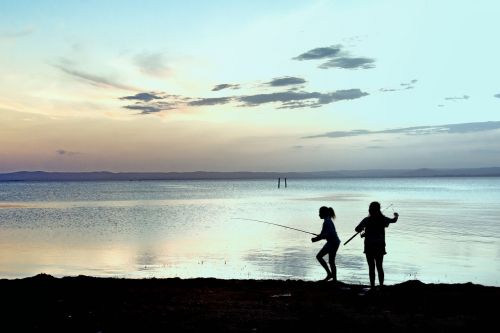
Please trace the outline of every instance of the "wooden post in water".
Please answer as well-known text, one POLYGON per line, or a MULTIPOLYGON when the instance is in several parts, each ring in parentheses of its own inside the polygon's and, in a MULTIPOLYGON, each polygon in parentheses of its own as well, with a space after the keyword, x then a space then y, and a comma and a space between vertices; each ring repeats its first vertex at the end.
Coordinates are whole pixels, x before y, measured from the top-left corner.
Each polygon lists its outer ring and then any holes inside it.
POLYGON ((284 178, 285 184, 285 188, 287 188, 287 181, 286 177, 284 178))
POLYGON ((278 190, 280 187, 280 178, 278 178, 278 190))

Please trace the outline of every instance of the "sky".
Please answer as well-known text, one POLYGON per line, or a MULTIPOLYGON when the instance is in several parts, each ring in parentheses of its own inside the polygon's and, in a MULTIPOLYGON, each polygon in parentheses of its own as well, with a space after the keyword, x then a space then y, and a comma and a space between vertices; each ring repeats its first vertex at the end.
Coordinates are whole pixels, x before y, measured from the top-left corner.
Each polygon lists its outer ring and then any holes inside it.
POLYGON ((25 170, 64 171, 163 172, 178 171, 308 171, 419 168, 460 168, 500 166, 500 46, 498 42, 500 1, 366 1, 362 0, 342 1, 223 1, 123 1, 48 1, 1 0, 0 7, 0 173, 25 170))

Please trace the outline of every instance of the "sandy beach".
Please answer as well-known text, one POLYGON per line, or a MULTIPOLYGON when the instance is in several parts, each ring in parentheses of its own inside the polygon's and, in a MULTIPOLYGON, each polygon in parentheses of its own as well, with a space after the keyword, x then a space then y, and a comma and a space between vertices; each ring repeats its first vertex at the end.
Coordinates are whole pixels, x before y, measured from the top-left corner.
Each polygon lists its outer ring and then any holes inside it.
POLYGON ((151 331, 194 332, 204 331, 261 332, 281 331, 285 332, 354 331, 378 330, 383 331, 479 331, 496 323, 496 304, 500 298, 500 288, 471 284, 425 284, 417 280, 387 286, 381 290, 367 291, 367 286, 293 280, 154 279, 135 279, 95 278, 86 276, 55 278, 49 275, 41 274, 30 278, 10 280, 0 280, 0 291, 2 295, 2 326, 9 332, 17 331, 30 332, 147 332, 151 331))

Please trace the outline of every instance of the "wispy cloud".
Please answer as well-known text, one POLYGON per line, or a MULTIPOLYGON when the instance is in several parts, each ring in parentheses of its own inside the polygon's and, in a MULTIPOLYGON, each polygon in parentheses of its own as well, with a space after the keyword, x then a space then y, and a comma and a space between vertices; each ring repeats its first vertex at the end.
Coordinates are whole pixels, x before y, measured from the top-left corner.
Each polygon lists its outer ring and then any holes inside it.
POLYGON ((54 66, 65 73, 73 77, 77 78, 95 86, 109 88, 115 88, 123 90, 135 91, 138 90, 137 88, 120 83, 113 79, 102 76, 96 75, 71 68, 67 64, 70 62, 66 61, 62 61, 58 64, 55 64, 54 66))
POLYGON ((390 129, 377 131, 363 130, 364 129, 348 131, 335 131, 322 134, 304 137, 302 138, 319 138, 321 137, 336 138, 358 136, 376 134, 396 134, 419 135, 428 135, 445 133, 456 134, 488 131, 500 129, 500 121, 490 121, 486 122, 465 123, 457 124, 453 124, 430 126, 421 126, 390 129))
POLYGON ((120 100, 136 100, 136 104, 124 106, 125 109, 142 111, 139 114, 149 114, 169 110, 178 109, 182 107, 198 107, 220 105, 231 103, 236 103, 236 106, 245 107, 255 107, 263 104, 272 103, 276 103, 278 109, 292 109, 309 107, 316 108, 328 104, 344 100, 351 100, 361 98, 369 94, 358 89, 350 89, 348 90, 338 90, 333 92, 323 93, 318 92, 290 91, 249 95, 231 96, 211 98, 198 98, 184 97, 176 95, 169 95, 157 93, 141 93, 131 96, 121 97, 120 100))
POLYGON ((29 35, 35 31, 36 30, 32 27, 27 27, 19 30, 5 31, 0 31, 0 39, 14 39, 22 37, 29 35))
POLYGON ((58 155, 71 156, 80 154, 79 152, 75 152, 69 151, 63 149, 60 149, 56 150, 56 152, 58 155))
MULTIPOLYGON (((274 104, 277 109, 316 108, 339 101, 356 99, 369 95, 359 89, 349 89, 330 92, 309 92, 303 90, 306 79, 293 76, 283 76, 274 78, 260 86, 283 88, 288 88, 287 91, 256 93, 258 94, 215 97, 186 97, 167 95, 162 93, 148 92, 139 93, 134 95, 121 97, 120 100, 136 101, 135 104, 123 106, 125 109, 140 111, 140 114, 149 114, 186 107, 199 107, 231 104, 240 107, 254 107, 266 104, 274 104)), ((341 44, 328 47, 315 48, 296 57, 293 59, 300 60, 329 59, 322 68, 336 67, 353 69, 358 68, 372 68, 374 60, 369 58, 353 58, 341 49, 341 44)), ((240 84, 223 83, 213 87, 210 91, 218 91, 226 89, 240 89, 240 84)), ((96 77, 89 77, 70 71, 74 75, 79 74, 78 76, 98 81, 96 77)), ((140 59, 143 60, 151 60, 146 63, 156 62, 148 58, 140 59)), ((63 70, 68 71, 67 66, 60 66, 63 70)))
POLYGON ((322 95, 321 93, 313 92, 300 92, 289 91, 285 92, 267 93, 244 96, 241 96, 237 99, 245 105, 243 106, 255 106, 268 103, 279 102, 283 103, 286 105, 291 106, 296 103, 308 100, 318 100, 322 95))
POLYGON ((147 114, 157 113, 163 111, 173 110, 187 104, 192 99, 177 95, 154 92, 147 92, 143 93, 139 93, 135 95, 126 96, 118 98, 121 100, 130 101, 135 101, 135 104, 123 106, 123 108, 130 110, 135 110, 140 111, 139 115, 140 114, 146 115, 147 114))
POLYGON ((145 115, 159 112, 164 111, 174 110, 186 105, 190 102, 190 99, 178 95, 174 95, 163 94, 161 97, 157 95, 155 96, 160 97, 153 100, 147 101, 138 101, 132 105, 127 105, 123 107, 130 110, 136 110, 141 112, 139 114, 145 115))
POLYGON ((340 58, 335 58, 328 61, 322 64, 318 67, 322 69, 334 68, 355 69, 368 69, 376 67, 374 64, 375 60, 370 58, 366 58, 360 57, 361 58, 342 57, 338 57, 340 58))
POLYGON ((140 114, 149 114, 172 109, 176 109, 175 108, 171 108, 165 107, 165 108, 155 105, 128 105, 123 107, 130 110, 134 110, 141 111, 140 114))
MULTIPOLYGON (((445 97, 444 100, 448 101, 452 101, 453 103, 468 100, 470 97, 468 95, 465 95, 461 96, 457 96, 445 97)), ((439 106, 437 107, 445 107, 446 105, 442 103, 437 105, 439 106)))
POLYGON ((405 83, 401 83, 400 86, 407 87, 409 87, 414 85, 419 81, 416 79, 414 79, 409 82, 405 83))
POLYGON ((334 46, 316 48, 303 53, 296 57, 292 58, 294 60, 301 60, 299 61, 308 60, 329 59, 329 60, 319 65, 318 68, 325 69, 333 68, 352 69, 369 69, 375 67, 375 59, 364 57, 354 57, 350 56, 349 52, 343 50, 343 45, 332 45, 334 46))
POLYGON ((397 88, 383 88, 379 89, 379 91, 384 92, 391 92, 407 90, 413 89, 418 81, 417 79, 413 79, 412 81, 400 83, 400 86, 397 88))
POLYGON ((303 61, 304 60, 315 60, 319 59, 332 58, 338 55, 341 51, 342 46, 340 45, 332 45, 334 46, 325 47, 321 47, 313 49, 299 55, 299 56, 293 58, 291 59, 303 61))
POLYGON ((240 85, 238 84, 218 84, 220 85, 216 85, 212 90, 213 91, 219 91, 225 89, 234 89, 232 90, 240 89, 240 85))
POLYGON ((464 96, 455 97, 457 96, 453 97, 446 97, 443 99, 448 100, 466 100, 470 98, 468 95, 462 95, 464 96))
POLYGON ((166 76, 170 74, 170 70, 166 63, 166 59, 162 53, 149 53, 145 52, 135 56, 133 60, 135 64, 139 69, 143 73, 152 76, 162 77, 166 76))
POLYGON ((230 97, 221 97, 217 98, 202 98, 191 101, 187 103, 188 105, 193 106, 202 106, 217 105, 226 104, 232 100, 234 98, 230 97))
POLYGON ((152 100, 159 99, 163 99, 164 97, 156 95, 156 94, 152 92, 150 93, 144 92, 146 93, 139 93, 135 95, 131 96, 127 96, 119 98, 121 100, 136 100, 144 102, 148 102, 152 100))
POLYGON ((275 78, 270 81, 265 83, 266 85, 274 87, 279 87, 291 85, 296 85, 303 84, 307 82, 305 79, 296 77, 285 76, 280 78, 275 78))
MULTIPOLYGON (((238 107, 254 107, 266 104, 272 104, 279 109, 317 108, 324 105, 340 101, 358 99, 369 94, 358 89, 349 89, 330 92, 309 92, 303 90, 306 79, 293 76, 284 76, 274 78, 260 86, 283 88, 289 88, 285 91, 269 92, 245 95, 214 97, 188 97, 176 96, 153 92, 144 92, 118 98, 122 100, 135 101, 135 104, 123 106, 126 109, 140 111, 140 114, 149 114, 186 107, 199 107, 232 104, 238 107)), ((321 47, 313 49, 301 54, 293 59, 301 61, 306 60, 329 60, 319 66, 321 68, 329 68, 334 67, 352 69, 361 68, 365 69, 374 67, 374 59, 363 57, 350 57, 348 53, 342 50, 342 45, 334 45, 327 47, 321 47)), ((146 70, 151 71, 163 66, 162 58, 157 54, 143 54, 136 57, 137 64, 146 70)), ((57 67, 70 74, 95 83, 108 84, 114 83, 101 77, 93 76, 75 70, 62 64, 57 67)), ((226 89, 236 90, 240 88, 239 84, 222 83, 213 87, 210 91, 220 91, 226 89)), ((404 83, 409 87, 417 81, 413 80, 409 83, 404 83)))
POLYGON ((359 89, 350 89, 348 90, 340 90, 328 93, 310 92, 306 92, 302 91, 298 92, 293 91, 281 92, 243 96, 238 97, 237 100, 245 104, 243 106, 255 106, 263 104, 277 102, 281 103, 280 108, 286 108, 290 109, 308 107, 319 107, 323 105, 343 100, 350 100, 360 98, 369 94, 364 92, 359 89))

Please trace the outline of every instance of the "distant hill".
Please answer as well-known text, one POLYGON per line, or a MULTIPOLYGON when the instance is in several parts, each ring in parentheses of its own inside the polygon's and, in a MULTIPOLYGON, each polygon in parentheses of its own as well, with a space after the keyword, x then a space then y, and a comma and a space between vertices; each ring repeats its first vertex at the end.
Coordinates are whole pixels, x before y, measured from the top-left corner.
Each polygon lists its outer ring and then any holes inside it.
POLYGON ((308 172, 210 172, 203 171, 187 172, 144 173, 134 172, 116 173, 104 171, 96 172, 64 172, 24 171, 0 174, 0 181, 131 181, 154 180, 197 180, 220 179, 275 179, 284 177, 298 179, 341 178, 395 178, 418 177, 477 177, 500 176, 500 167, 489 167, 487 168, 447 169, 402 169, 392 170, 388 169, 362 170, 351 170, 308 172))

